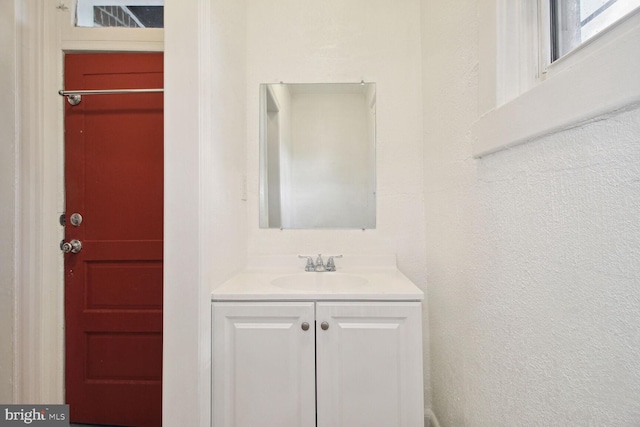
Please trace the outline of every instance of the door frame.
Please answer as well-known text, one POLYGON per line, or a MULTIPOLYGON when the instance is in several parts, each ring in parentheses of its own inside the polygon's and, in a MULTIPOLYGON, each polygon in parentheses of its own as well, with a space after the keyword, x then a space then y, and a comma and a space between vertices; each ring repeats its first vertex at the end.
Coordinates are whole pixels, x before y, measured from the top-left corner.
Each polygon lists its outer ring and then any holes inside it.
POLYGON ((64 57, 65 52, 164 52, 164 29, 154 29, 76 28, 71 25, 74 0, 44 1, 40 0, 19 4, 15 16, 28 24, 17 30, 18 45, 29 47, 33 54, 19 56, 18 65, 22 76, 15 91, 20 95, 20 156, 17 179, 21 216, 15 219, 17 232, 15 293, 16 327, 15 336, 14 403, 64 403, 64 270, 62 253, 56 249, 65 234, 57 219, 64 210, 64 110, 58 90, 63 89, 64 57))

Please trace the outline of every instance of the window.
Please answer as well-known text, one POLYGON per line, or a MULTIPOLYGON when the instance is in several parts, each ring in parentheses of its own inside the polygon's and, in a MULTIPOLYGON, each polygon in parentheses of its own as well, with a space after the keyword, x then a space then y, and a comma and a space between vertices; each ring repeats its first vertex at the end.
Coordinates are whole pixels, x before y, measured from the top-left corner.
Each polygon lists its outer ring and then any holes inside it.
POLYGON ((76 26, 83 27, 116 27, 139 28, 163 28, 163 0, 78 0, 76 14, 76 26))
POLYGON ((550 10, 551 18, 552 43, 551 50, 552 61, 554 61, 588 40, 595 35, 631 13, 640 7, 640 0, 551 0, 550 10))
POLYGON ((479 157, 557 132, 631 108, 637 108, 640 104, 640 57, 638 49, 640 45, 640 0, 478 0, 479 24, 479 80, 478 103, 480 116, 471 129, 473 156, 479 157), (555 62, 550 63, 553 57, 549 49, 564 43, 564 52, 555 52, 555 62), (573 45, 565 42, 571 37, 575 38, 573 45), (569 20, 571 6, 573 5, 573 18, 569 20))

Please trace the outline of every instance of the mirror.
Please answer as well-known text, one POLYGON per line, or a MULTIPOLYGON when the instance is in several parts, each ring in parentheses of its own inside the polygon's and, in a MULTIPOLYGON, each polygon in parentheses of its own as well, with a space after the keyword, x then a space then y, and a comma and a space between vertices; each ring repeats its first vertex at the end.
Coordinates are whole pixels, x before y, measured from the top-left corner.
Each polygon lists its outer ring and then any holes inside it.
POLYGON ((373 229, 376 223, 375 143, 376 104, 375 83, 309 84, 281 84, 260 84, 260 228, 298 229, 373 229))

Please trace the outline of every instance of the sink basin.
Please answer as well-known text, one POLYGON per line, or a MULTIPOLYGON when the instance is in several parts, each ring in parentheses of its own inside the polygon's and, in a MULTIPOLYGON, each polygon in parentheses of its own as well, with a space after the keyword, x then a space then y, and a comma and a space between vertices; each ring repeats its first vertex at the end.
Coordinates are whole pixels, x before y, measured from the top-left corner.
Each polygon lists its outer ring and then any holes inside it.
POLYGON ((318 291, 347 291, 355 287, 356 288, 366 285, 368 280, 362 277, 354 275, 331 272, 323 272, 321 273, 309 272, 279 277, 271 281, 271 285, 284 289, 318 291))

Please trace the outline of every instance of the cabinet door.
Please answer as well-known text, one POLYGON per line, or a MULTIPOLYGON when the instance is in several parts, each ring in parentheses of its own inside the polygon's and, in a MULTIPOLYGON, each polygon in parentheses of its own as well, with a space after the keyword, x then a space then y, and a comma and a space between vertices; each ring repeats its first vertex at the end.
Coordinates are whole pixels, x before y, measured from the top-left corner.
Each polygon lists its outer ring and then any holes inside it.
POLYGON ((222 302, 213 304, 212 331, 212 373, 213 377, 212 404, 213 427, 246 427, 267 426, 290 427, 313 427, 315 422, 314 303, 259 303, 222 302), (305 321, 311 326, 306 331, 301 328, 305 321))
POLYGON ((420 427, 424 426, 422 359, 421 312, 420 303, 355 302, 351 303, 316 303, 317 406, 317 427, 420 427), (322 322, 327 322, 328 329, 322 328, 322 322))

